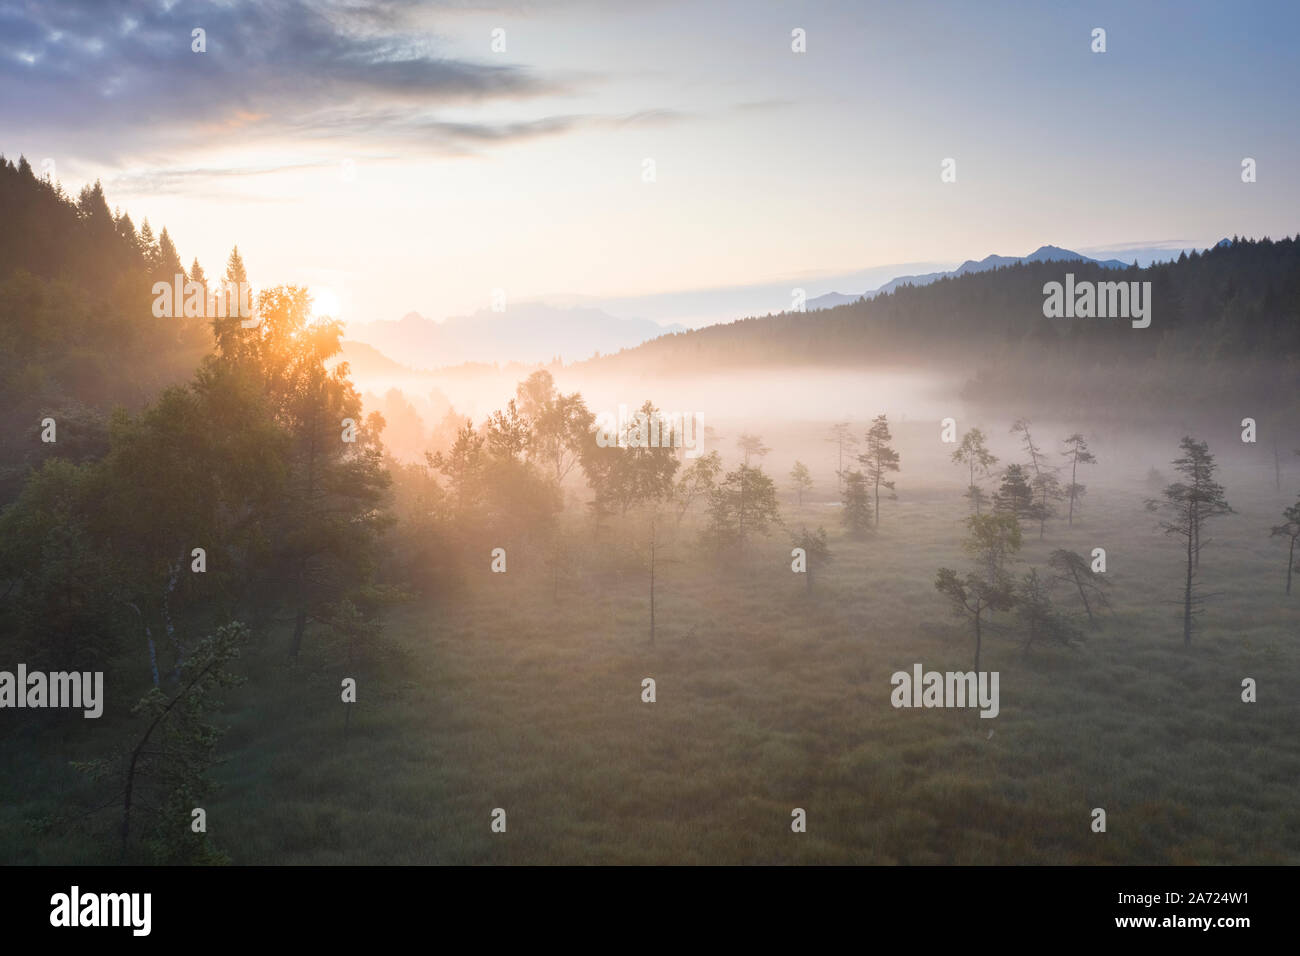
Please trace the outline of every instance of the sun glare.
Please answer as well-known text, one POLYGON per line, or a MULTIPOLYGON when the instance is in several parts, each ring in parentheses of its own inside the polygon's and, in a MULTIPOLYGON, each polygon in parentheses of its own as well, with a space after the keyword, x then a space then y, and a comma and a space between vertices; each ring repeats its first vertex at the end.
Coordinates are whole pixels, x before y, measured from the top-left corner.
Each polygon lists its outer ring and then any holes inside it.
POLYGON ((327 287, 322 287, 311 291, 313 299, 311 317, 314 321, 325 318, 340 318, 341 302, 338 295, 331 289, 327 287))

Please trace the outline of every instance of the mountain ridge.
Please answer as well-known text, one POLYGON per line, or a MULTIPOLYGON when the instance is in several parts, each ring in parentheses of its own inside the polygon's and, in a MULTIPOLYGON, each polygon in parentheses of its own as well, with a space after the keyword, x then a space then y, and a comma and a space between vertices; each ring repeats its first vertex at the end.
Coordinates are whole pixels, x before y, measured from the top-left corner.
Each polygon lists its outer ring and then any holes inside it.
POLYGON ((548 363, 555 359, 577 361, 635 346, 660 335, 687 330, 680 324, 662 325, 647 319, 617 317, 595 308, 561 308, 538 302, 515 303, 499 313, 484 308, 468 315, 451 316, 440 322, 412 310, 398 319, 350 324, 347 330, 349 339, 369 345, 386 356, 401 355, 403 364, 414 367, 435 368, 471 362, 526 363, 548 363))
POLYGON ((1120 269, 1127 268, 1130 264, 1117 259, 1097 260, 1058 246, 1048 244, 1041 246, 1026 256, 1012 257, 991 254, 980 260, 968 259, 955 269, 916 275, 907 275, 896 277, 876 288, 857 295, 849 295, 833 292, 808 300, 805 306, 808 311, 831 308, 888 293, 904 285, 924 286, 944 277, 953 277, 1029 262, 1042 262, 1053 261, 1094 263, 1106 268, 1120 269))

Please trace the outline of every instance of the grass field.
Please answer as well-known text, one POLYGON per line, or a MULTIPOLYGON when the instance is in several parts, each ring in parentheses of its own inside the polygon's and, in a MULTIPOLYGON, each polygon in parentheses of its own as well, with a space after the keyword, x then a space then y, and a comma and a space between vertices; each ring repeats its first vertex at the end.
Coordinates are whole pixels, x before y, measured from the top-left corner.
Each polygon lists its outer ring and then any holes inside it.
MULTIPOLYGON (((556 589, 549 570, 515 555, 506 574, 476 573, 456 598, 403 604, 386 620, 389 653, 349 673, 338 650, 309 642, 301 665, 284 663, 285 634, 274 634, 245 653, 247 684, 228 693, 218 792, 207 805, 209 834, 234 863, 1030 863, 1300 863, 1300 817, 1294 794, 1300 775, 1300 594, 1284 597, 1285 547, 1267 534, 1286 497, 1264 482, 1227 488, 1238 514, 1217 521, 1201 562, 1210 602, 1191 649, 1182 647, 1179 550, 1141 506, 1150 489, 1131 479, 1095 489, 1073 530, 1053 521, 1043 542, 1028 528, 1017 569, 1044 568, 1051 549, 1106 547, 1113 609, 1078 647, 1037 646, 1024 653, 1008 616, 985 642, 983 668, 1001 672, 1000 715, 981 720, 976 710, 893 709, 889 676, 898 669, 969 670, 974 640, 932 587, 938 566, 966 567, 959 545, 965 511, 955 485, 909 483, 898 501, 885 503, 879 533, 858 543, 839 535, 836 508, 823 500, 784 509, 788 526, 824 524, 831 532, 832 564, 816 571, 812 596, 791 569, 788 535, 778 530, 734 566, 720 566, 698 547, 691 527, 660 537, 655 644, 649 644, 646 555, 631 544, 576 554, 556 589), (356 705, 339 701, 343 676, 359 679, 356 705), (1258 703, 1241 702, 1244 677, 1258 681, 1258 703), (807 810, 807 833, 791 832, 791 810, 807 810), (657 702, 640 700, 644 677, 657 681, 657 702), (507 811, 505 834, 490 831, 495 807, 507 811), (1107 832, 1090 831, 1095 807, 1107 812, 1107 832)), ((36 840, 22 828, 24 819, 93 794, 66 763, 93 751, 81 728, 67 721, 41 728, 40 758, 6 756, 0 827, 7 862, 85 862, 112 854, 70 831, 36 840)))

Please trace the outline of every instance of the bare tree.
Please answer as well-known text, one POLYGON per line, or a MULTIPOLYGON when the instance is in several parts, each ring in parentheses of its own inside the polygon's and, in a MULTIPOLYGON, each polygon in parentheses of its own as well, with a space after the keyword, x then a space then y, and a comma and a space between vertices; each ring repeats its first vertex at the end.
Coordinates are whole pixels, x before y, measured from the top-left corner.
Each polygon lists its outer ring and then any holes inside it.
POLYGON ((837 448, 837 495, 841 495, 843 491, 843 482, 844 472, 843 468, 845 453, 851 454, 857 443, 850 430, 851 422, 840 422, 831 426, 831 436, 826 441, 836 444, 837 448))

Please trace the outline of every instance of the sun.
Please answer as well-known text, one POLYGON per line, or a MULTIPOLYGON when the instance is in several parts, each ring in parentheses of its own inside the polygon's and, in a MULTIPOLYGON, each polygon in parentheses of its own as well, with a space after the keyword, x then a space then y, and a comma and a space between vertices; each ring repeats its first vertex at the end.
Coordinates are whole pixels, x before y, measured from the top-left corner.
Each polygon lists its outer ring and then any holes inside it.
POLYGON ((341 310, 341 302, 337 292, 327 287, 322 287, 312 290, 312 296, 313 300, 311 317, 315 320, 326 318, 339 318, 341 310))

